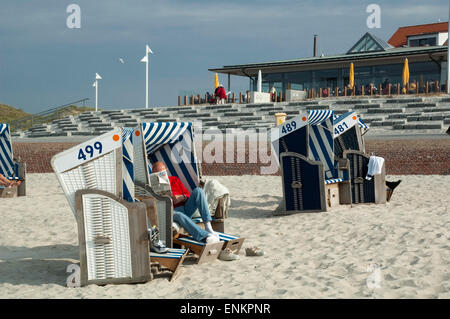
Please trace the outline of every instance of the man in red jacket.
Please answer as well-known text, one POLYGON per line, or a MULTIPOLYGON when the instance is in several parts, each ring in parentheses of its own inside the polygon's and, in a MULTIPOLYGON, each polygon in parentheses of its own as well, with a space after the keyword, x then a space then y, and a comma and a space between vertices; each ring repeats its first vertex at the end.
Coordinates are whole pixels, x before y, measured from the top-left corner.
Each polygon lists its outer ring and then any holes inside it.
POLYGON ((226 91, 225 90, 223 86, 223 85, 220 84, 216 89, 215 91, 216 99, 217 104, 224 104, 227 97, 226 91))
MULTIPOLYGON (((197 241, 205 241, 208 243, 219 242, 220 240, 218 234, 212 230, 211 221, 212 220, 204 191, 199 187, 195 188, 191 193, 186 189, 178 177, 174 176, 169 176, 172 193, 172 198, 174 210, 173 220, 180 225, 197 241), (198 208, 206 229, 203 229, 193 222, 192 217, 198 208)), ((155 162, 152 167, 152 172, 168 171, 167 168, 163 162, 155 162)))

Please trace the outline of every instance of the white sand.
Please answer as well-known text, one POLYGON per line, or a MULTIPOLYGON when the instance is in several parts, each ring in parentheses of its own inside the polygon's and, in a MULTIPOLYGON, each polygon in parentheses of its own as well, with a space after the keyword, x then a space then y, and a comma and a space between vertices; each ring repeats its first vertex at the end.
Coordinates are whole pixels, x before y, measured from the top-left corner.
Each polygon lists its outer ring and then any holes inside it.
POLYGON ((217 261, 211 264, 202 265, 184 264, 182 274, 172 283, 165 276, 141 285, 110 285, 102 287, 93 285, 81 288, 66 288, 66 266, 78 260, 77 234, 76 223, 54 174, 29 174, 28 179, 28 194, 26 198, 0 199, 0 298, 450 298, 450 235, 449 194, 450 176, 413 176, 389 177, 390 181, 401 177, 404 181, 395 192, 391 202, 386 205, 341 206, 326 213, 273 217, 272 213, 282 198, 281 181, 279 177, 216 177, 231 190, 232 204, 225 231, 246 237, 240 260, 231 262, 217 261), (381 264, 382 280, 378 289, 369 289, 366 282, 369 275, 366 268, 373 263, 381 264), (244 248, 252 245, 263 247, 266 253, 264 257, 246 257, 244 248))

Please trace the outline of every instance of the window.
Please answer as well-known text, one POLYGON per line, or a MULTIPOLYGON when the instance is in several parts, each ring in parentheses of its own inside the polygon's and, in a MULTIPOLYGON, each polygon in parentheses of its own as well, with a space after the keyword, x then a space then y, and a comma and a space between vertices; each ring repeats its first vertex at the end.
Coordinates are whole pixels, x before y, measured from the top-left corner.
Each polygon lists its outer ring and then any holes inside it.
POLYGON ((414 39, 410 39, 409 42, 409 46, 412 47, 431 46, 436 46, 436 38, 434 37, 428 37, 430 38, 414 39))

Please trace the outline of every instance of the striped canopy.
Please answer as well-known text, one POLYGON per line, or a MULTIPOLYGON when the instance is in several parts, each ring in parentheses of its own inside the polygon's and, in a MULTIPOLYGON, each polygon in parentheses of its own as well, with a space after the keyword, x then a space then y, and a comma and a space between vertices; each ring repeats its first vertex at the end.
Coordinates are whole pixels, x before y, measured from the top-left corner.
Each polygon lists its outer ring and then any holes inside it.
POLYGON ((170 176, 177 176, 190 193, 194 189, 199 185, 200 175, 195 154, 193 126, 191 122, 154 122, 150 123, 142 123, 142 129, 146 152, 152 164, 158 161, 164 162, 167 168, 170 176))
POLYGON ((0 124, 0 174, 8 178, 15 177, 15 165, 13 161, 13 153, 12 148, 10 131, 9 124, 0 124))
POLYGON ((309 111, 308 119, 311 126, 309 132, 309 153, 308 157, 311 159, 322 162, 324 166, 325 176, 326 179, 330 179, 336 176, 334 156, 333 122, 334 111, 324 110, 316 110, 314 111, 309 111))

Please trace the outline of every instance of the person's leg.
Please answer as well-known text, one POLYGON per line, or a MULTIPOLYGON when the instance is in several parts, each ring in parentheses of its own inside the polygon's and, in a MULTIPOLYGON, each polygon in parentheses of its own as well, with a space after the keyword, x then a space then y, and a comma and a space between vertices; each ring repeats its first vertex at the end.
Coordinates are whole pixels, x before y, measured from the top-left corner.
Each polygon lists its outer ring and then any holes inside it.
POLYGON ((192 192, 190 196, 186 202, 184 206, 184 213, 191 218, 198 208, 202 219, 205 223, 212 220, 204 191, 200 187, 196 187, 192 192))
POLYGON ((174 211, 173 220, 185 229, 194 239, 198 241, 202 241, 206 239, 210 234, 210 233, 205 230, 201 228, 193 222, 192 218, 187 216, 184 212, 183 207, 178 207, 174 209, 174 211))
POLYGON ((184 212, 188 217, 192 217, 192 216, 196 211, 198 207, 198 209, 205 226, 206 231, 211 233, 215 233, 212 228, 211 221, 212 220, 205 194, 202 188, 198 187, 193 190, 189 198, 184 206, 184 212))

